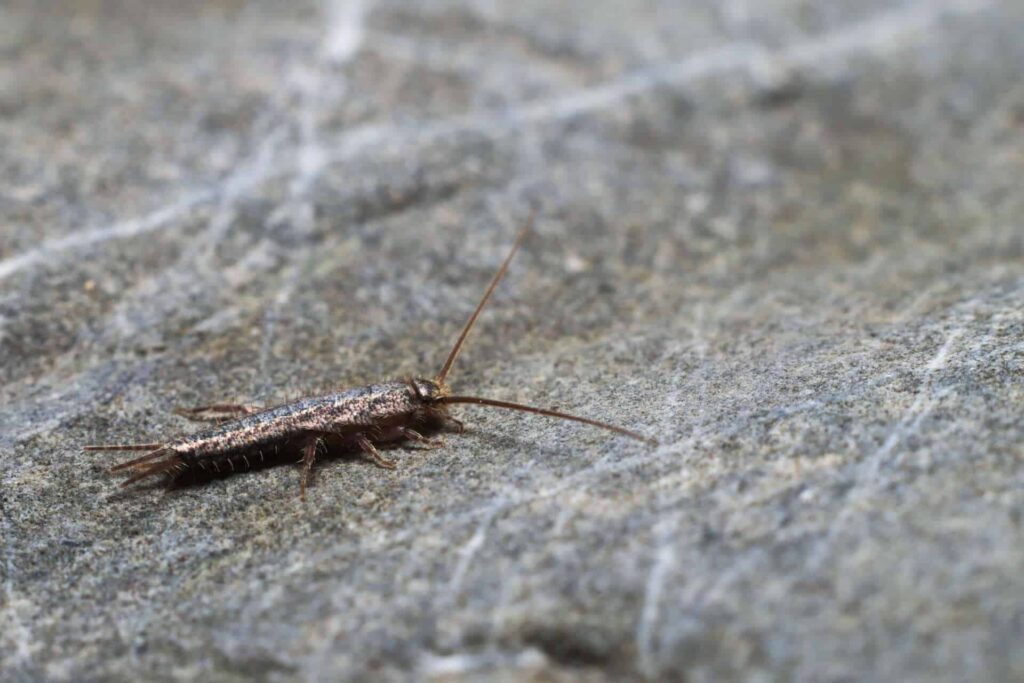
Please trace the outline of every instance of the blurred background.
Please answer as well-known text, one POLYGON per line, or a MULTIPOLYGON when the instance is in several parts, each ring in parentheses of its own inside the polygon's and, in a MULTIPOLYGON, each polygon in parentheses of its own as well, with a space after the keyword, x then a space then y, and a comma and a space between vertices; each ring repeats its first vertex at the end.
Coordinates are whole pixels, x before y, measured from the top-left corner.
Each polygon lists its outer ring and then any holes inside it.
POLYGON ((0 669, 7 680, 160 679, 359 680, 882 679, 1019 680, 1024 676, 1023 228, 1024 5, 1013 0, 524 2, 474 1, 173 2, 7 2, 0 6, 0 669), (155 490, 120 493, 106 453, 80 453, 83 443, 163 440, 196 428, 170 411, 210 401, 272 402, 404 375, 434 373, 533 204, 539 222, 451 376, 458 391, 553 406, 657 435, 657 449, 570 424, 467 407, 459 413, 471 429, 439 451, 398 450, 396 472, 341 457, 321 465, 306 503, 298 501, 298 471, 281 466, 165 495, 155 490))

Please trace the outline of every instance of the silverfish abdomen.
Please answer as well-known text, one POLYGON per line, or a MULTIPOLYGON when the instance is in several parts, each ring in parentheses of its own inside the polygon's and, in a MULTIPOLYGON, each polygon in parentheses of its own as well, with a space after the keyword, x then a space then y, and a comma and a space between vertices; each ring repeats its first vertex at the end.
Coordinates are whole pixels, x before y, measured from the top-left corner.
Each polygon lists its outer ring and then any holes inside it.
POLYGON ((168 444, 168 448, 176 452, 187 452, 199 457, 229 453, 277 443, 292 437, 307 433, 338 434, 356 432, 360 426, 372 427, 388 420, 399 420, 422 409, 422 400, 413 393, 406 381, 393 381, 360 387, 333 394, 309 398, 275 407, 192 434, 168 444))

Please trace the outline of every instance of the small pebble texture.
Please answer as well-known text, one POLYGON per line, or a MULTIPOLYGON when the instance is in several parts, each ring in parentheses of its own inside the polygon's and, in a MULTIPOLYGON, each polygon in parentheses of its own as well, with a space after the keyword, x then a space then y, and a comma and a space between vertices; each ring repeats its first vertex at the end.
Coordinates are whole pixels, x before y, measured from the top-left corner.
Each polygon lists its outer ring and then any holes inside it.
POLYGON ((0 5, 0 671, 3 681, 215 681, 1024 680, 1024 39, 1024 3, 959 0, 751 0, 346 2, 11 0, 0 5), (567 422, 465 406, 457 410, 470 429, 438 450, 394 449, 395 472, 343 453, 321 462, 306 502, 300 502, 298 469, 287 464, 168 493, 156 488, 124 490, 106 469, 125 455, 81 451, 85 443, 160 441, 200 428, 171 411, 213 401, 273 402, 413 374, 433 376, 533 204, 539 220, 450 377, 456 391, 552 406, 637 429, 660 440, 657 448, 567 422))

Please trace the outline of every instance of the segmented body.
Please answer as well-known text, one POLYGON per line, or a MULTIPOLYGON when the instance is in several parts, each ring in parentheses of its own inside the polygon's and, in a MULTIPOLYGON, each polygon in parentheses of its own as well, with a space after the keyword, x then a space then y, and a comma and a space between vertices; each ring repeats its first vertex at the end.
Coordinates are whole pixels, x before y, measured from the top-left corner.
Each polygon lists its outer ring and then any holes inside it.
POLYGON ((429 428, 437 426, 446 413, 444 406, 430 405, 437 392, 436 384, 422 380, 405 380, 374 384, 337 393, 303 399, 250 414, 166 443, 134 462, 141 467, 127 483, 161 474, 169 476, 171 485, 187 479, 248 470, 279 458, 282 453, 295 453, 310 444, 360 448, 363 438, 375 445, 407 439, 411 428, 429 428))
POLYGON ((590 425, 655 445, 655 441, 633 431, 604 422, 540 407, 476 396, 452 395, 446 380, 476 320, 532 226, 533 212, 451 349, 439 373, 432 379, 419 378, 375 384, 334 394, 303 399, 266 410, 222 404, 197 407, 182 413, 194 417, 210 411, 222 417, 231 414, 245 416, 167 443, 88 445, 85 450, 146 451, 145 455, 114 466, 111 471, 130 471, 132 475, 123 485, 158 475, 165 475, 172 486, 191 476, 212 476, 250 469, 287 450, 300 452, 302 465, 301 494, 303 498, 320 447, 336 443, 359 449, 381 467, 393 468, 395 464, 382 458, 374 445, 412 439, 435 447, 441 443, 425 438, 418 429, 437 429, 451 422, 462 432, 462 423, 448 414, 448 405, 466 404, 526 412, 590 425))

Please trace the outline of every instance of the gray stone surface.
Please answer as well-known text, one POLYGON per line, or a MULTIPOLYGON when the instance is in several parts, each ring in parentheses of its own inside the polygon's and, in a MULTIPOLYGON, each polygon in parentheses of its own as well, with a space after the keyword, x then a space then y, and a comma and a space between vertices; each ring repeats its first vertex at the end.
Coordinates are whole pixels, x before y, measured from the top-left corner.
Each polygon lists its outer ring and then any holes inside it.
POLYGON ((1024 11, 1019 2, 674 2, 470 2, 341 4, 86 2, 0 5, 0 673, 3 680, 163 680, 582 679, 1021 680, 1024 676, 1024 227, 1024 11), (271 400, 435 369, 534 200, 543 207, 537 229, 477 330, 453 378, 457 389, 570 409, 635 427, 662 439, 656 449, 569 424, 471 408, 460 411, 473 429, 438 451, 400 451, 394 473, 349 458, 325 462, 304 505, 295 468, 277 467, 166 495, 150 489, 120 493, 108 453, 80 453, 83 443, 163 439, 193 428, 170 410, 213 399, 271 400))

